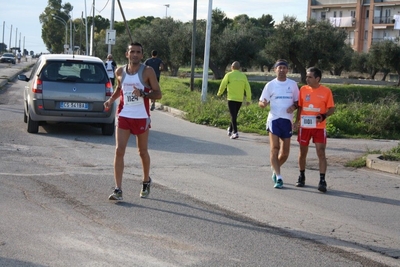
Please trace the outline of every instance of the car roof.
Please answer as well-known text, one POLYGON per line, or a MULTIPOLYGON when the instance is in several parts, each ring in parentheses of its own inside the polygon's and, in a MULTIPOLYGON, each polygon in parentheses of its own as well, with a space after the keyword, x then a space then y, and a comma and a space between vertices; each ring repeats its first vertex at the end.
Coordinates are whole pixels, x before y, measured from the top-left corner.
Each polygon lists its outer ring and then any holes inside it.
POLYGON ((63 54, 45 54, 41 55, 41 60, 47 61, 58 60, 80 60, 88 62, 92 62, 103 63, 103 62, 100 58, 92 56, 81 55, 63 54))

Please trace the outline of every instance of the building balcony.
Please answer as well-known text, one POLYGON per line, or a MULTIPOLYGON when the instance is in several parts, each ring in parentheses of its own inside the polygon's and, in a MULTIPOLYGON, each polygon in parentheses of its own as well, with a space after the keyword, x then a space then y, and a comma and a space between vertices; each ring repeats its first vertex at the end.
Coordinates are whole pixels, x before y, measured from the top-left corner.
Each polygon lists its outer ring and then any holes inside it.
POLYGON ((399 43, 400 39, 399 37, 389 36, 381 38, 372 38, 372 43, 376 43, 384 41, 391 41, 395 43, 399 43))
POLYGON ((395 21, 394 20, 392 16, 387 16, 389 17, 374 17, 373 20, 373 24, 394 24, 395 21))

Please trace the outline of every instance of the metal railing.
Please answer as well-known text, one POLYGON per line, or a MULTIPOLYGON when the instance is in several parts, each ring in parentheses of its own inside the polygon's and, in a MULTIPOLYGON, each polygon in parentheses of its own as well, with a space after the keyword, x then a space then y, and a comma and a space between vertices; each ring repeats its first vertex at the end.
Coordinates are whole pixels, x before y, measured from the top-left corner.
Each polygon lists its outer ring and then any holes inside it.
POLYGON ((392 16, 385 16, 383 17, 374 17, 373 22, 375 24, 394 24, 394 20, 392 16))

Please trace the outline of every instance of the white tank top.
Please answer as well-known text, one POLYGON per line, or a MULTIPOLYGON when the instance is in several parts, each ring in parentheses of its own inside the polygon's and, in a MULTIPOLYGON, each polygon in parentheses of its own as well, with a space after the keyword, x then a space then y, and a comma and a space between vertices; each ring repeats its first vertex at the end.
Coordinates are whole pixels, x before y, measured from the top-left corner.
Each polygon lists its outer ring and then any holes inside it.
POLYGON ((109 77, 110 78, 114 78, 114 66, 112 65, 112 61, 106 61, 106 67, 107 73, 109 77))
POLYGON ((142 76, 145 65, 141 64, 137 73, 131 75, 127 73, 127 64, 123 68, 123 72, 121 81, 122 87, 121 86, 120 102, 118 110, 118 115, 123 117, 130 118, 146 118, 150 117, 149 106, 149 98, 137 97, 133 94, 134 87, 140 90, 144 90, 145 92, 149 92, 149 86, 143 82, 142 76))

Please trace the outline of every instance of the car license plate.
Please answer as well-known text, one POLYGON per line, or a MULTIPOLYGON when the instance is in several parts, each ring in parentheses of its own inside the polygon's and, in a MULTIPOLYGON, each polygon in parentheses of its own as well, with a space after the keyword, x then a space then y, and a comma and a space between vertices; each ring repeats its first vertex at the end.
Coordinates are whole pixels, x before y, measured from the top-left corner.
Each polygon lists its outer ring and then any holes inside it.
POLYGON ((74 109, 87 110, 88 108, 88 103, 71 102, 60 102, 60 108, 63 109, 74 109))

